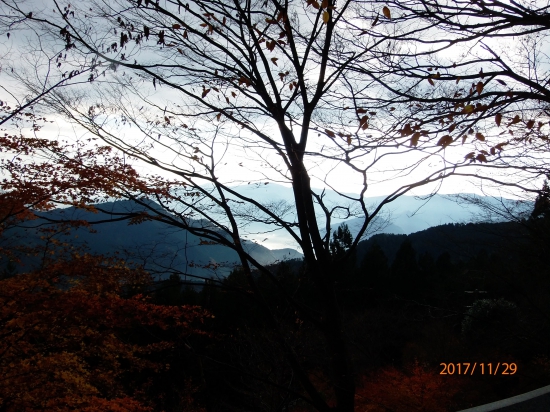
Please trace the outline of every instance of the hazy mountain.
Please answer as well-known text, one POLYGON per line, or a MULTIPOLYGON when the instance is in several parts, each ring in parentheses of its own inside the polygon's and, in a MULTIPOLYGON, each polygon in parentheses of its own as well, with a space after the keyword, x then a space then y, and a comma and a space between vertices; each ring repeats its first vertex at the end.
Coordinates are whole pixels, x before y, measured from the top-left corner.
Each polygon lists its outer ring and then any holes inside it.
MULTIPOLYGON (((236 252, 226 246, 206 244, 207 239, 202 239, 183 229, 168 226, 158 221, 148 221, 138 224, 129 225, 128 220, 116 221, 116 216, 101 212, 95 213, 71 207, 64 209, 56 209, 51 211, 36 213, 42 218, 25 223, 22 227, 9 229, 5 234, 12 245, 22 244, 29 245, 45 244, 46 240, 40 237, 44 235, 39 229, 45 227, 46 219, 68 219, 92 222, 107 221, 92 226, 97 233, 92 233, 86 228, 72 228, 69 235, 56 234, 54 238, 78 246, 86 245, 92 253, 109 255, 116 251, 127 260, 143 264, 148 270, 165 274, 172 268, 194 275, 209 276, 226 276, 239 261, 236 252)), ((281 249, 271 250, 259 244, 243 239, 243 244, 252 257, 262 264, 269 264, 281 260, 301 258, 302 254, 292 249, 281 249)), ((115 213, 139 212, 145 208, 131 201, 117 201, 97 205, 103 210, 115 213)), ((39 260, 26 258, 26 267, 33 267, 39 260)), ((191 223, 195 226, 204 225, 205 222, 196 220, 191 223)), ((162 212, 158 204, 150 202, 150 206, 162 212)))
MULTIPOLYGON (((466 223, 477 220, 489 218, 498 221, 498 215, 486 216, 487 210, 475 204, 458 203, 454 195, 435 195, 428 200, 412 196, 402 196, 385 206, 379 215, 367 230, 365 239, 377 233, 408 234, 424 230, 431 227, 451 223, 466 223)), ((293 205, 293 194, 291 188, 271 183, 269 184, 254 184, 232 187, 235 191, 242 195, 258 199, 265 205, 287 203, 293 205)), ((283 229, 265 236, 261 234, 250 237, 261 243, 272 247, 294 245, 292 238, 283 229)), ((519 204, 513 200, 479 196, 476 200, 480 203, 484 202, 493 207, 498 207, 501 203, 511 210, 532 210, 532 203, 519 204)), ((354 237, 358 232, 363 222, 359 217, 350 219, 335 219, 331 227, 331 233, 342 223, 346 223, 354 237)), ((340 205, 344 199, 332 191, 327 190, 323 199, 328 206, 340 205)), ((370 213, 386 198, 383 196, 365 198, 365 202, 370 213)), ((268 226, 259 223, 251 223, 248 227, 249 232, 266 233, 268 226)), ((321 227, 325 226, 322 211, 318 206, 317 210, 321 227)), ((357 196, 353 194, 345 194, 351 196, 357 196)))
MULTIPOLYGON (((151 270, 164 275, 173 267, 192 275, 227 275, 238 262, 237 254, 226 246, 205 244, 206 239, 201 239, 185 230, 172 227, 153 220, 130 226, 127 221, 116 221, 116 216, 101 212, 95 213, 73 207, 37 213, 45 219, 73 219, 94 222, 107 221, 93 226, 97 233, 91 233, 87 228, 74 228, 70 235, 56 234, 55 238, 76 245, 88 245, 92 253, 109 254, 117 251, 128 260, 140 263, 151 270)), ((453 201, 447 196, 435 195, 427 202, 411 196, 404 196, 388 205, 367 231, 367 238, 377 233, 392 233, 403 236, 442 224, 469 222, 483 210, 477 206, 464 207, 453 201)), ((295 249, 293 239, 283 230, 270 232, 273 228, 257 222, 248 222, 242 241, 252 257, 262 264, 267 264, 282 260, 302 258, 301 253, 295 249)), ((267 206, 284 208, 284 204, 293 205, 292 189, 279 185, 256 185, 252 184, 233 188, 237 192, 253 198, 267 206)), ((6 241, 13 244, 37 244, 45 242, 39 231, 47 221, 39 219, 26 223, 27 229, 19 228, 10 229, 5 233, 6 241)), ((103 210, 115 213, 140 211, 144 208, 131 201, 116 201, 99 205, 103 210)), ((362 222, 361 218, 345 220, 355 237, 362 222)), ((329 205, 338 203, 339 197, 335 192, 327 191, 323 200, 329 205)), ((384 197, 366 198, 366 203, 371 211, 384 197)), ((207 221, 195 220, 190 223, 195 226, 208 225, 207 221)), ((158 204, 149 201, 149 206, 163 212, 158 204)), ((401 241, 391 240, 392 248, 396 250, 401 241)), ((330 227, 332 232, 344 220, 339 220, 330 227)), ((287 212, 286 218, 292 221, 292 206, 287 212)), ((27 266, 34 264, 32 259, 27 259, 27 266)), ((489 198, 481 198, 487 202, 497 202, 489 198)))

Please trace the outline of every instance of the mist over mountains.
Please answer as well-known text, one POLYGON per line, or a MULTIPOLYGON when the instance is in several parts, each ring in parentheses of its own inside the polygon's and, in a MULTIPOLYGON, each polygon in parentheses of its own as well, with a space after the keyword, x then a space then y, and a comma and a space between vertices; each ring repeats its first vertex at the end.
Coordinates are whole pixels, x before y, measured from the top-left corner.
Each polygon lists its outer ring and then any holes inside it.
MULTIPOLYGON (((19 227, 10 229, 6 233, 11 244, 37 245, 46 242, 39 230, 47 224, 46 219, 63 220, 83 220, 91 222, 106 221, 92 226, 97 234, 84 227, 72 229, 69 235, 55 234, 54 238, 75 246, 87 247, 91 253, 109 255, 116 251, 121 257, 144 266, 148 270, 162 278, 168 277, 172 269, 194 276, 204 276, 225 277, 238 263, 238 255, 231 249, 221 245, 213 245, 186 230, 169 226, 157 221, 148 221, 138 224, 128 224, 128 220, 116 221, 116 216, 101 212, 95 213, 71 207, 36 213, 44 219, 30 221, 19 227)), ((476 205, 463 206, 443 195, 435 195, 428 201, 409 196, 404 196, 389 204, 382 215, 373 225, 375 230, 368 231, 365 240, 378 233, 406 235, 444 224, 469 222, 484 211, 476 205)), ((259 222, 247 222, 242 241, 253 258, 263 265, 289 259, 298 259, 302 257, 288 234, 282 230, 271 233, 267 230, 273 228, 259 222)), ((252 197, 264 204, 293 204, 292 189, 278 185, 271 184, 237 186, 234 190, 243 195, 252 197)), ((141 211, 145 208, 132 201, 117 201, 98 205, 107 212, 116 213, 141 211)), ((331 233, 342 222, 347 223, 352 234, 356 235, 362 221, 358 218, 336 221, 331 227, 331 233)), ((336 193, 327 191, 323 200, 328 204, 335 203, 340 199, 336 193)), ((38 263, 38 258, 26 258, 25 267, 29 268, 38 263)), ((367 198, 367 205, 377 205, 384 197, 367 198)), ((149 202, 150 206, 162 213, 166 213, 157 203, 149 202)), ((205 225, 206 221, 194 220, 193 225, 205 225)), ((496 200, 482 197, 483 201, 495 204, 496 200)), ((395 239, 391 242, 390 251, 396 248, 395 239)), ((530 209, 531 204, 522 204, 525 210, 530 209)), ((360 248, 360 254, 366 248, 364 241, 360 248)), ((514 206, 513 201, 507 201, 510 207, 514 206)))

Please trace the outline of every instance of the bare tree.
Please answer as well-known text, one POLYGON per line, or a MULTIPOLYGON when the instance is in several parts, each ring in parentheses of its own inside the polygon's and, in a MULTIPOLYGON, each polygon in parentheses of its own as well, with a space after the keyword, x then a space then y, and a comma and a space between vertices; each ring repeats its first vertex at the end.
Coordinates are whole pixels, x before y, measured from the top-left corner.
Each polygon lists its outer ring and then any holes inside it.
MULTIPOLYGON (((252 299, 267 316, 277 342, 302 390, 299 396, 319 411, 354 411, 355 382, 336 287, 341 266, 350 257, 370 223, 388 203, 418 187, 427 186, 434 191, 441 180, 453 176, 483 176, 476 166, 483 161, 477 146, 483 139, 463 143, 473 155, 451 150, 457 139, 440 135, 442 129, 424 130, 421 125, 449 117, 452 129, 467 130, 473 113, 483 113, 467 100, 494 96, 475 87, 478 96, 459 98, 435 95, 426 102, 434 106, 423 121, 409 104, 418 101, 418 85, 410 79, 425 80, 414 70, 434 71, 431 63, 406 71, 408 37, 402 33, 392 34, 396 19, 388 7, 373 3, 322 1, 245 1, 195 0, 187 3, 171 0, 88 0, 76 4, 54 0, 39 10, 34 3, 1 0, 4 9, 23 17, 40 29, 57 35, 64 49, 63 61, 75 66, 66 77, 89 69, 88 86, 54 91, 43 97, 48 106, 126 155, 180 180, 182 187, 163 197, 148 188, 121 188, 119 194, 142 203, 156 219, 237 251, 248 285, 240 290, 252 299), (316 303, 312 309, 285 288, 274 273, 251 256, 242 240, 249 222, 260 222, 287 232, 303 251, 306 271, 303 281, 314 284, 316 303), (252 275, 254 267, 270 280, 301 322, 306 322, 322 336, 336 405, 331 407, 307 374, 277 310, 269 304, 252 275), (292 186, 293 200, 290 204, 268 202, 237 190, 233 185, 246 182, 258 184, 283 183, 292 186), (364 219, 358 234, 344 253, 331 254, 330 222, 354 216, 364 219), (363 198, 376 183, 391 187, 383 201, 370 208, 363 198), (358 184, 358 195, 349 195, 339 188, 342 176, 358 184), (313 189, 316 183, 332 189, 341 197, 339 202, 328 202, 323 191, 313 189), (454 124, 450 110, 456 102, 463 103, 459 111, 465 118, 454 124), (148 194, 165 209, 161 214, 142 199, 141 193, 148 194), (371 21, 384 28, 382 36, 369 29, 371 21), (240 169, 247 170, 248 180, 232 178, 240 169), (394 86, 400 78, 407 93, 394 86)), ((515 181, 491 176, 484 177, 518 188, 529 188, 527 180, 540 175, 540 162, 519 166, 503 160, 490 166, 509 175, 521 170, 515 181)), ((42 45, 46 56, 56 56, 55 43, 42 45)), ((447 78, 440 73, 432 81, 447 78)), ((514 92, 507 102, 516 101, 514 92)))

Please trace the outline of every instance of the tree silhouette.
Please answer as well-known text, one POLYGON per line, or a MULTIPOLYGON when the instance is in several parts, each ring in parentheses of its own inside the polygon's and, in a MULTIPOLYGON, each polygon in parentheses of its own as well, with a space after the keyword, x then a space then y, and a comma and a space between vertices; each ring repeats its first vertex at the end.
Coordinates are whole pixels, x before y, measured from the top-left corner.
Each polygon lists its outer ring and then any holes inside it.
MULTIPOLYGON (((392 27, 402 21, 395 10, 378 2, 292 1, 246 1, 195 0, 185 4, 178 1, 153 2, 148 0, 84 1, 76 4, 56 1, 52 9, 35 10, 32 3, 2 0, 3 11, 53 39, 40 45, 42 54, 50 62, 57 61, 51 72, 55 81, 90 73, 86 83, 74 88, 54 89, 41 99, 49 108, 89 132, 120 154, 103 165, 92 157, 109 149, 85 151, 89 164, 82 162, 80 154, 66 162, 78 190, 58 200, 82 205, 89 200, 85 188, 90 186, 111 196, 132 199, 146 207, 149 212, 117 217, 137 223, 152 218, 201 237, 204 245, 214 241, 235 251, 239 256, 242 273, 248 284, 239 290, 253 301, 271 329, 270 334, 301 387, 292 394, 318 411, 353 412, 355 399, 355 379, 343 324, 344 295, 339 295, 338 273, 352 257, 358 243, 383 207, 414 189, 436 184, 453 175, 484 176, 476 167, 493 155, 492 169, 510 172, 511 167, 535 177, 541 174, 541 163, 516 165, 501 154, 507 142, 497 140, 489 142, 481 131, 470 133, 473 138, 462 142, 480 112, 494 117, 494 107, 480 101, 491 98, 489 87, 479 80, 467 97, 434 96, 427 112, 416 111, 419 94, 410 79, 426 80, 430 86, 441 79, 457 80, 420 63, 421 75, 407 68, 400 44, 407 44, 407 33, 392 35, 392 27), (295 290, 312 283, 312 305, 305 304, 299 293, 290 292, 274 271, 253 258, 242 240, 250 223, 269 225, 265 232, 284 230, 304 253, 305 269, 295 290), (327 403, 320 385, 307 371, 278 308, 259 286, 253 270, 258 270, 297 317, 321 335, 326 355, 326 370, 335 405, 327 403), (248 184, 258 188, 273 181, 292 186, 292 202, 262 199, 235 189, 235 184, 248 184), (375 183, 388 184, 383 172, 390 173, 395 184, 377 205, 365 205, 364 196, 375 183), (351 240, 343 231, 330 238, 331 222, 352 217, 360 218, 356 237, 351 240), (141 163, 174 177, 176 181, 140 177, 127 162, 141 163), (359 186, 358 195, 349 195, 339 188, 342 180, 329 172, 337 169, 359 186), (334 189, 340 200, 330 202, 323 191, 314 189, 316 183, 334 189), (391 87, 404 78, 406 93, 391 87), (158 201, 164 210, 157 210, 143 199, 158 201), (241 180, 234 178, 238 170, 248 172, 241 180), (356 23, 367 18, 371 30, 356 23), (462 143, 469 153, 457 155, 462 143)), ((395 277, 411 283, 417 264, 410 246, 404 245, 391 269, 395 277)), ((542 136, 546 129, 514 117, 506 127, 512 131, 521 126, 527 138, 542 136)), ((59 171, 47 169, 55 160, 36 165, 37 172, 52 175, 59 171)), ((499 100, 517 102, 516 92, 498 91, 499 100)), ((35 95, 41 88, 31 79, 18 77, 35 95)), ((203 296, 224 285, 219 279, 211 279, 203 296)), ((49 150, 55 158, 67 159, 65 150, 49 150)), ((534 95, 545 99, 543 86, 534 95)), ((51 200, 49 193, 36 202, 51 200)), ((21 173, 32 172, 25 164, 21 173)))

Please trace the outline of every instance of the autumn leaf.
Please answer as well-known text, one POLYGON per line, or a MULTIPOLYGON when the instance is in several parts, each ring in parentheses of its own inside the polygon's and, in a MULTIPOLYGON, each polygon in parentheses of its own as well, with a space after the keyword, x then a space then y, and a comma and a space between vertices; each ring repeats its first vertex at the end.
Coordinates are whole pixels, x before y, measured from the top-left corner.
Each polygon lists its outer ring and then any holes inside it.
POLYGON ((209 93, 211 89, 205 89, 203 86, 203 91, 201 96, 202 98, 207 97, 205 96, 209 93))
POLYGON ((276 66, 278 66, 277 63, 278 58, 271 58, 272 63, 276 66))
POLYGON ((400 132, 401 134, 401 136, 407 136, 412 134, 413 132, 410 123, 407 123, 400 132))
POLYGON ((502 119, 502 115, 501 113, 497 113, 495 116, 495 121, 496 125, 500 127, 500 126, 502 119))
POLYGON ((535 123, 535 120, 529 120, 526 124, 526 125, 528 129, 532 129, 535 123))
POLYGON ((326 129, 325 128, 325 132, 329 137, 333 138, 335 137, 335 133, 333 131, 326 129))
POLYGON ((352 144, 352 140, 351 136, 348 135, 347 138, 347 144, 350 145, 352 144))
POLYGON ((382 10, 383 14, 386 18, 391 19, 391 14, 390 9, 386 6, 384 6, 382 10))
POLYGON ((412 148, 412 146, 416 147, 418 143, 419 139, 421 135, 421 133, 419 132, 415 132, 412 136, 410 141, 410 145, 412 148))
POLYGON ((463 109, 462 113, 468 114, 472 113, 475 109, 476 108, 472 105, 466 105, 463 109))
POLYGON ((441 138, 440 139, 437 143, 438 146, 442 146, 444 148, 451 144, 453 142, 453 138, 449 135, 446 135, 441 138))
POLYGON ((181 29, 181 25, 176 23, 177 24, 173 24, 172 28, 175 30, 181 29))
POLYGON ((326 11, 324 11, 323 14, 323 21, 326 25, 329 22, 330 16, 328 12, 326 11))
POLYGON ((483 91, 484 86, 483 82, 479 81, 481 82, 478 82, 476 86, 476 90, 479 96, 480 93, 481 95, 482 89, 483 91))
POLYGON ((478 162, 486 163, 487 161, 487 159, 485 155, 480 153, 476 156, 476 160, 480 161, 478 162))
POLYGON ((428 77, 428 82, 433 86, 435 86, 435 84, 432 78, 430 77, 428 77))
POLYGON ((360 122, 359 127, 365 130, 368 128, 368 116, 363 116, 360 120, 360 122))
POLYGON ((512 120, 509 125, 516 124, 520 122, 521 120, 519 115, 516 115, 512 120))

